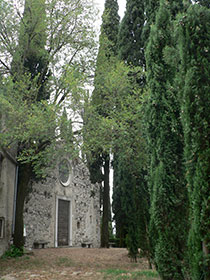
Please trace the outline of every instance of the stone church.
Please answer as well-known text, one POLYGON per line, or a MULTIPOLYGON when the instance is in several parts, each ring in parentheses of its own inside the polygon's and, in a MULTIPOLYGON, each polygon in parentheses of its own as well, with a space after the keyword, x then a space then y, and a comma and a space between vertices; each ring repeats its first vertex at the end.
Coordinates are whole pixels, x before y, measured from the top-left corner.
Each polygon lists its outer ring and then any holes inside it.
MULTIPOLYGON (((100 192, 98 186, 91 184, 87 167, 79 159, 72 161, 66 156, 58 165, 46 180, 31 183, 29 194, 25 202, 24 219, 24 225, 25 245, 27 248, 48 247, 62 247, 81 246, 100 247, 100 192)), ((16 163, 13 157, 7 156, 9 155, 1 152, 0 165, 0 256, 7 249, 12 239, 12 235, 14 228, 15 198, 16 180, 16 163)))
POLYGON ((26 247, 34 247, 34 244, 39 243, 39 241, 46 241, 48 247, 71 246, 83 246, 88 245, 94 247, 100 247, 100 219, 99 186, 91 184, 87 167, 79 160, 70 161, 68 158, 64 158, 53 173, 51 177, 41 183, 33 183, 30 194, 25 204, 25 212, 24 217, 26 240, 26 247))

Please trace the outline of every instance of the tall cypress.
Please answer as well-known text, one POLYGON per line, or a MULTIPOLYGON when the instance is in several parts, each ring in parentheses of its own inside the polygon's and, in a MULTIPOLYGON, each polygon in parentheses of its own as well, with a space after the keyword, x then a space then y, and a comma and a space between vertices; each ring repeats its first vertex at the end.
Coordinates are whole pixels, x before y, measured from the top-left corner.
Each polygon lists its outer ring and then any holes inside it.
MULTIPOLYGON (((122 245, 126 239, 126 245, 132 258, 136 259, 139 247, 149 260, 149 248, 147 235, 148 215, 148 203, 147 199, 148 195, 145 186, 145 181, 142 161, 138 155, 142 152, 135 148, 136 135, 138 138, 142 131, 137 129, 137 123, 141 121, 136 119, 129 122, 130 129, 128 132, 130 137, 134 131, 132 148, 133 154, 131 155, 124 156, 124 150, 120 149, 116 152, 114 159, 114 175, 113 206, 114 216, 116 223, 117 235, 122 245)), ((139 0, 127 0, 125 15, 120 25, 118 40, 118 54, 120 59, 130 66, 130 72, 128 76, 133 79, 133 85, 137 85, 142 88, 145 84, 144 72, 138 70, 136 71, 137 67, 144 69, 145 65, 144 50, 144 42, 142 39, 142 35, 145 19, 145 1, 139 0), (141 72, 140 76, 136 73, 141 72)), ((137 102, 140 106, 140 95, 143 93, 139 91, 139 97, 137 102)), ((133 96, 132 88, 127 94, 133 96)), ((136 115, 136 111, 132 111, 133 115, 136 115)))
POLYGON ((156 14, 159 7, 159 0, 145 0, 145 11, 144 9, 145 15, 145 22, 142 34, 142 39, 144 42, 145 49, 148 42, 151 27, 155 22, 156 14))
MULTIPOLYGON (((96 68, 94 83, 95 88, 92 95, 92 105, 95 106, 97 113, 103 117, 108 117, 110 108, 109 97, 107 97, 107 92, 105 87, 104 89, 104 80, 106 76, 107 71, 109 71, 109 66, 112 60, 112 58, 116 56, 117 44, 117 37, 119 26, 119 20, 118 9, 119 9, 117 0, 105 0, 105 8, 103 13, 102 18, 101 32, 99 40, 99 52, 98 52, 96 68)), ((103 212, 102 216, 101 239, 101 247, 109 247, 109 234, 110 210, 110 185, 109 181, 110 165, 110 158, 108 152, 102 152, 103 148, 97 151, 96 150, 95 156, 96 160, 90 163, 90 172, 100 174, 100 170, 103 166, 104 173, 102 178, 103 184, 103 212)))
POLYGON ((112 210, 114 215, 113 218, 114 222, 115 220, 116 234, 117 246, 120 247, 126 247, 126 242, 127 228, 126 213, 124 209, 123 210, 122 199, 122 181, 121 172, 120 157, 117 156, 116 152, 114 156, 113 167, 114 171, 113 190, 113 195, 112 210))
POLYGON ((126 220, 127 228, 126 243, 129 253, 130 257, 135 261, 139 252, 138 253, 139 243, 139 234, 138 207, 138 196, 137 192, 138 192, 137 186, 136 177, 134 176, 135 172, 133 169, 133 163, 131 159, 131 162, 126 159, 126 167, 125 164, 125 160, 119 161, 119 163, 123 165, 120 169, 121 174, 120 179, 121 177, 121 188, 122 192, 121 194, 123 198, 122 199, 122 208, 124 211, 126 220))
POLYGON ((144 13, 144 9, 145 5, 143 0, 127 0, 126 9, 125 14, 120 25, 118 41, 119 55, 120 59, 133 66, 142 66, 145 64, 144 55, 144 43, 142 39, 142 31, 144 26, 145 18, 144 13))
POLYGON ((146 234, 148 227, 148 201, 147 186, 145 180, 145 175, 143 171, 144 164, 144 160, 141 155, 144 155, 144 144, 138 124, 140 115, 132 110, 129 113, 134 115, 134 118, 126 121, 127 128, 126 133, 127 138, 126 142, 129 147, 121 147, 120 142, 118 148, 116 151, 114 161, 114 178, 113 201, 113 207, 114 217, 116 224, 117 236, 120 246, 126 245, 128 249, 130 257, 134 260, 136 260, 140 248, 142 255, 146 256, 150 262, 150 258, 148 244, 148 235, 146 234))
POLYGON ((167 53, 170 49, 175 56, 173 45, 175 44, 172 37, 173 31, 173 20, 177 12, 182 10, 182 1, 161 1, 160 5, 156 18, 155 25, 151 27, 151 31, 146 52, 146 59, 148 90, 148 98, 145 112, 148 149, 150 154, 149 167, 149 180, 151 201, 150 236, 152 241, 154 261, 162 279, 184 279, 183 266, 186 238, 187 193, 184 180, 183 155, 183 137, 182 126, 180 120, 180 111, 177 91, 174 85, 174 78, 176 71, 176 59, 172 61, 166 59, 167 53))
MULTIPOLYGON (((44 87, 45 82, 48 77, 48 64, 47 53, 45 49, 46 41, 46 28, 45 19, 46 15, 45 10, 45 0, 25 0, 23 19, 22 20, 20 29, 19 40, 16 52, 14 55, 11 68, 14 81, 20 82, 26 75, 30 79, 32 83, 35 82, 39 92, 33 96, 29 88, 25 97, 29 104, 49 97, 44 87)), ((18 183, 17 192, 16 213, 15 220, 14 243, 17 247, 21 248, 24 244, 23 235, 23 211, 24 203, 27 192, 28 185, 32 175, 32 167, 30 163, 20 163, 18 171, 18 183)), ((28 147, 30 143, 23 143, 17 147, 17 154, 21 153, 22 149, 28 147)))
POLYGON ((33 101, 38 101, 49 98, 49 94, 44 87, 44 85, 49 76, 48 70, 48 66, 49 62, 47 49, 45 49, 46 43, 46 23, 45 0, 34 1, 36 0, 25 0, 24 11, 23 17, 20 29, 19 39, 17 49, 14 55, 12 63, 12 73, 14 80, 19 81, 25 74, 30 76, 31 80, 36 79, 36 84, 39 89, 38 94, 33 101))
POLYGON ((209 178, 210 170, 210 147, 209 143, 210 135, 210 95, 210 85, 209 81, 210 71, 210 10, 197 4, 190 6, 186 14, 182 15, 177 22, 179 43, 178 46, 181 58, 181 68, 179 77, 180 87, 180 101, 182 113, 181 117, 184 130, 185 149, 184 151, 186 167, 186 176, 188 185, 190 205, 190 221, 189 244, 189 256, 191 279, 195 280, 202 279, 210 279, 210 191, 210 182, 209 178))

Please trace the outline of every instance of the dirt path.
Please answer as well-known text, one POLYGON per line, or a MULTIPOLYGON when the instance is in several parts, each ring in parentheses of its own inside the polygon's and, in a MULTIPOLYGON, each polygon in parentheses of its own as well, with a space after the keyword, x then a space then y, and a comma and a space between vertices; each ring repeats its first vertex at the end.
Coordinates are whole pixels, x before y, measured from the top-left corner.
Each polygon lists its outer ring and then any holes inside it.
POLYGON ((39 249, 33 250, 33 255, 23 257, 15 259, 0 260, 0 280, 38 280, 40 279, 45 280, 84 279, 91 280, 114 279, 159 279, 157 278, 128 278, 133 272, 144 271, 148 269, 148 265, 146 259, 140 259, 138 263, 132 263, 128 257, 126 249, 113 248, 107 249, 79 248, 54 248, 50 249, 39 249), (115 278, 111 273, 121 274, 123 278, 115 278))

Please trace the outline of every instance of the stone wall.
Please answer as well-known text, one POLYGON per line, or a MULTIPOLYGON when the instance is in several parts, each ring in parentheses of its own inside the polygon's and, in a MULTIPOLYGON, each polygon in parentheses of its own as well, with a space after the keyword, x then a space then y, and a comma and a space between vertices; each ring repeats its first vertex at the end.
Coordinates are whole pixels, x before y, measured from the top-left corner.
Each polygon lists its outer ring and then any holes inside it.
POLYGON ((45 181, 37 183, 33 183, 27 199, 25 203, 25 208, 24 221, 26 232, 26 247, 32 247, 35 240, 44 240, 48 242, 48 247, 58 247, 58 238, 58 206, 59 200, 65 200, 70 202, 70 218, 69 242, 68 246, 80 246, 85 241, 91 242, 93 247, 100 247, 100 219, 99 186, 91 184, 87 167, 79 161, 75 162, 68 161, 71 167, 70 170, 70 180, 67 180, 67 184, 62 184, 59 178, 59 167, 57 167, 51 176, 45 181))
POLYGON ((1 156, 0 163, 0 216, 1 224, 0 231, 1 229, 0 236, 0 257, 4 252, 4 251, 8 249, 12 235, 13 218, 14 202, 15 185, 16 169, 16 164, 14 159, 13 158, 12 154, 7 154, 6 150, 5 152, 0 151, 0 158, 1 156))

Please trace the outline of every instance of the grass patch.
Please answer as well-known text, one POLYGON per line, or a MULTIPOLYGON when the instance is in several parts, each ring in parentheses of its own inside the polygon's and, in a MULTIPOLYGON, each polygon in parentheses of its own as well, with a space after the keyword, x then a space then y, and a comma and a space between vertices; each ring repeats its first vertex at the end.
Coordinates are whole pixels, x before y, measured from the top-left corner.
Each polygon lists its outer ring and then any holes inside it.
POLYGON ((140 271, 135 273, 137 274, 135 275, 139 276, 143 276, 157 278, 158 280, 159 276, 158 273, 155 271, 140 271))
POLYGON ((104 279, 115 280, 128 280, 126 279, 135 280, 151 280, 160 279, 158 273, 154 271, 132 271, 120 269, 108 269, 102 271, 104 274, 104 279))
POLYGON ((70 267, 74 265, 74 263, 70 258, 66 257, 60 257, 57 259, 56 260, 55 264, 58 266, 66 267, 70 267))

